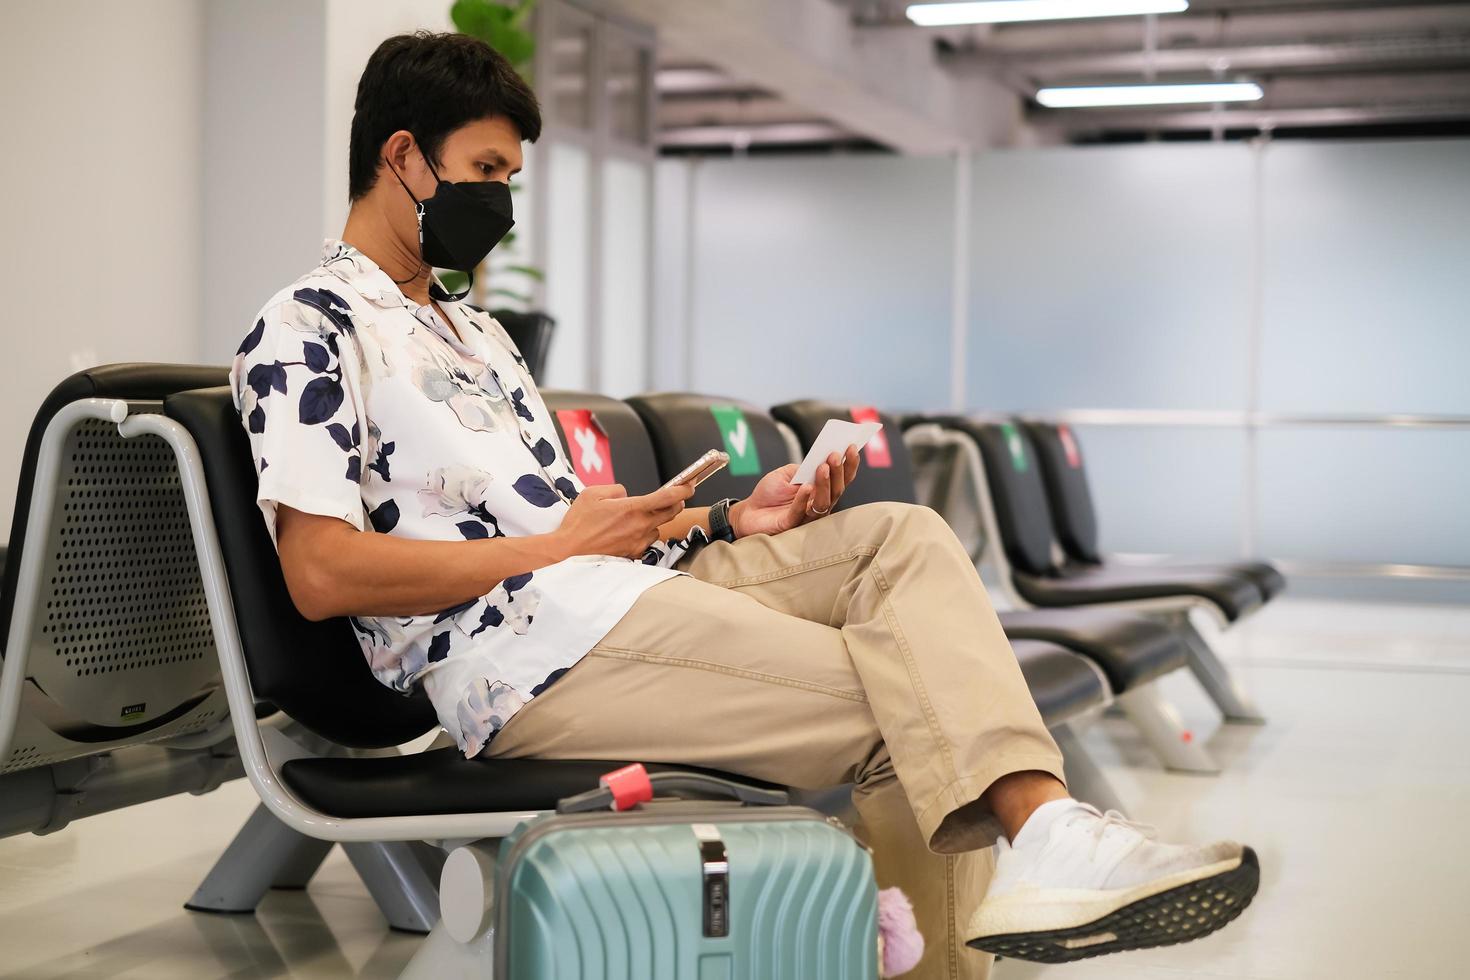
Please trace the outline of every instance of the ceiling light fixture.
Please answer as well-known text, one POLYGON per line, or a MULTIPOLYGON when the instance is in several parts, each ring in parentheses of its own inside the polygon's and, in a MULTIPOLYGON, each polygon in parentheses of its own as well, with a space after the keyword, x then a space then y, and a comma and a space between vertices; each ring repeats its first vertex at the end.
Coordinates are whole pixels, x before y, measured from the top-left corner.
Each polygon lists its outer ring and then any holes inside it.
POLYGON ((1188 7, 1188 0, 970 0, 961 2, 911 4, 906 9, 906 17, 919 26, 942 26, 1118 16, 1184 12, 1188 7))
POLYGON ((1037 93, 1036 101, 1047 108, 1072 108, 1239 102, 1260 100, 1264 94, 1260 85, 1253 82, 1224 83, 1115 85, 1041 88, 1037 93))

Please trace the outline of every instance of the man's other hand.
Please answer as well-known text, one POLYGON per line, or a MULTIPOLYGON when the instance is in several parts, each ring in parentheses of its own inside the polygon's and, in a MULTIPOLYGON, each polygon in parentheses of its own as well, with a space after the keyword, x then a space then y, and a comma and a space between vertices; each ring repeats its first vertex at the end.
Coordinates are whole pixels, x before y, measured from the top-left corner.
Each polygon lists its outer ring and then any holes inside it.
POLYGON ((730 512, 731 525, 738 538, 751 534, 776 534, 828 514, 857 474, 860 460, 859 447, 850 445, 843 455, 833 452, 824 463, 818 466, 813 482, 803 485, 794 485, 791 481, 798 468, 797 464, 789 464, 766 474, 748 498, 733 505, 730 512))

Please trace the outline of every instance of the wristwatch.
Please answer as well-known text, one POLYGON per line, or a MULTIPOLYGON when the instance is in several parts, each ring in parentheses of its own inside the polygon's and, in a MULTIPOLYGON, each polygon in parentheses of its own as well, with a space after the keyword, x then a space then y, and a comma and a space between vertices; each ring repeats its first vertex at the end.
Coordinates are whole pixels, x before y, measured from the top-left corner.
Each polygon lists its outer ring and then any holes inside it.
POLYGON ((710 534, 711 540, 719 540, 729 542, 733 542, 736 538, 735 532, 729 521, 729 512, 732 505, 739 501, 735 498, 725 498, 712 505, 709 512, 710 534))

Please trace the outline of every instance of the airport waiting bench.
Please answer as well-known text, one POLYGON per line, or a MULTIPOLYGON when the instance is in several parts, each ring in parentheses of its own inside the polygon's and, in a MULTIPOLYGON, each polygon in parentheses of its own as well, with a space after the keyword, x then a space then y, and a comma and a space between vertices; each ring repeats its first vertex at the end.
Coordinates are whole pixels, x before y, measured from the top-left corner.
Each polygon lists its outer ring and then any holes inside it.
MULTIPOLYGON (((67 378, 41 406, 28 440, 10 546, 5 554, 3 607, 5 645, 0 691, 0 833, 50 832, 74 818, 184 791, 202 793, 244 773, 262 802, 187 906, 204 911, 250 911, 271 886, 302 887, 335 843, 340 843, 392 926, 430 934, 403 975, 428 977, 490 968, 487 896, 494 841, 625 760, 466 760, 452 747, 402 756, 393 748, 431 732, 438 724, 424 697, 396 695, 373 680, 346 620, 310 622, 294 610, 256 504, 252 458, 221 367, 108 365, 67 378)), ((1093 716, 1109 699, 1111 678, 1091 659, 1045 637, 1013 640, 1024 672, 1068 756, 1069 775, 1101 804, 1112 805, 1112 793, 1070 734, 1070 723, 1093 716)), ((644 493, 686 462, 679 414, 661 410, 660 395, 618 402, 593 396, 548 392, 551 407, 583 411, 612 437, 617 479, 644 493)), ((746 405, 755 447, 777 466, 800 450, 764 413, 746 405)), ((705 429, 682 434, 704 449, 721 443, 705 398, 705 429)), ((700 492, 709 497, 747 494, 755 479, 746 484, 711 481, 700 492)), ((649 769, 691 769, 672 760, 649 769)))
MULTIPOLYGON (((1027 435, 1039 461, 1057 541, 1071 562, 1084 567, 1101 568, 1110 563, 1099 547, 1099 529, 1080 439, 1069 425, 1049 419, 1018 419, 1020 427, 1027 435)), ((1270 562, 1257 560, 1206 562, 1172 559, 1160 566, 1149 566, 1170 570, 1200 571, 1247 579, 1260 591, 1264 603, 1268 603, 1284 590, 1287 579, 1270 562)))
MULTIPOLYGON (((216 631, 188 499, 199 490, 181 479, 180 448, 166 438, 176 428, 163 414, 164 399, 185 390, 222 385, 228 378, 224 367, 146 363, 106 365, 73 374, 57 385, 36 412, 25 446, 0 603, 0 836, 58 832, 74 820, 181 793, 204 794, 244 774, 216 645, 216 631)), ((191 908, 223 912, 251 912, 271 887, 304 887, 332 846, 290 829, 263 806, 248 821, 188 903, 191 908)), ((393 927, 426 932, 438 916, 430 865, 401 847, 368 842, 347 844, 344 850, 393 927)), ((310 734, 262 699, 239 708, 281 745, 305 743, 324 755, 351 751, 310 734)), ((401 730, 389 732, 382 744, 393 744, 401 730)))

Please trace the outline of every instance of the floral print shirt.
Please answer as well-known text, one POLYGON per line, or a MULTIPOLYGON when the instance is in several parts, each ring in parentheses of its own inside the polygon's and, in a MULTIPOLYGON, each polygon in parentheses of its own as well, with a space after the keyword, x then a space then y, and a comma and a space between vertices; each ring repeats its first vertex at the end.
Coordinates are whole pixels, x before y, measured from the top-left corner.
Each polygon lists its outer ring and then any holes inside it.
MULTIPOLYGON (((485 312, 462 302, 440 302, 449 324, 429 305, 416 304, 374 263, 346 243, 328 241, 319 267, 270 299, 240 346, 231 368, 231 385, 259 475, 258 504, 274 542, 277 504, 343 520, 362 531, 422 540, 467 540, 548 533, 555 530, 583 487, 566 457, 558 433, 520 355, 501 326, 485 312)), ((706 538, 697 527, 685 541, 659 542, 639 561, 607 556, 581 556, 506 579, 486 594, 448 609, 415 616, 353 616, 350 620, 372 671, 381 682, 403 693, 423 682, 443 725, 469 757, 478 753, 513 714, 577 663, 627 611, 645 589, 678 573, 672 564, 706 538)))

